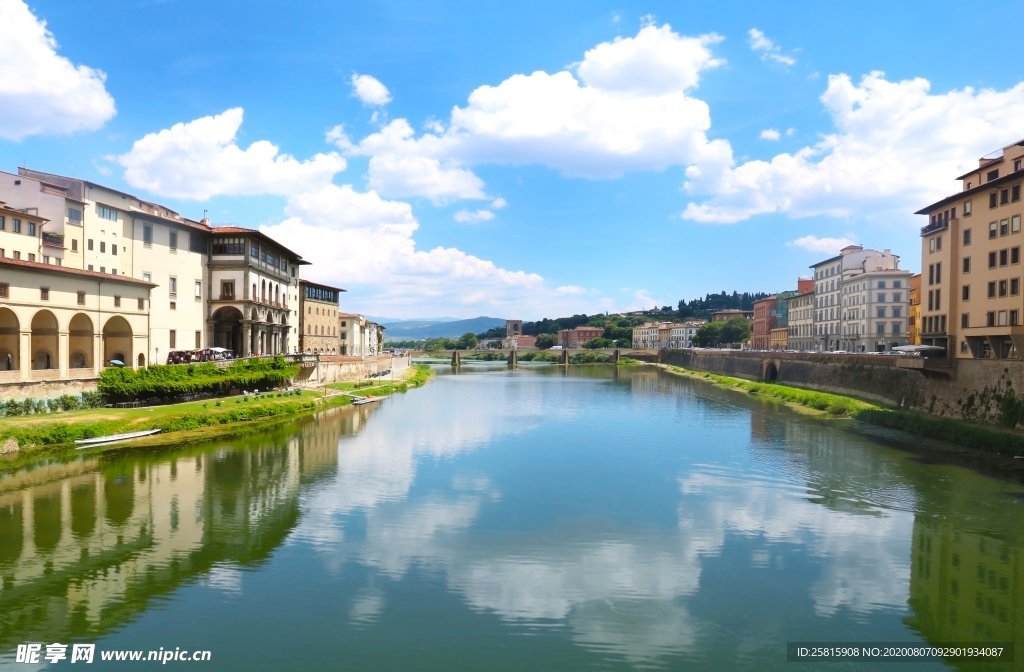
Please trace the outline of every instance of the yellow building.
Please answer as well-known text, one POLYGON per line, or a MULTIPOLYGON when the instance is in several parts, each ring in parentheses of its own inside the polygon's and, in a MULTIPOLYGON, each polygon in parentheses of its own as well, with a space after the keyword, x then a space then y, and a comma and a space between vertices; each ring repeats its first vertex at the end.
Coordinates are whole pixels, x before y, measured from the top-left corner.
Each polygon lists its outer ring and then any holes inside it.
POLYGON ((302 331, 299 337, 299 348, 302 353, 341 354, 339 298, 344 289, 333 287, 300 279, 300 312, 302 316, 302 331))
POLYGON ((961 190, 917 211, 929 218, 922 230, 921 344, 942 346, 949 355, 964 358, 1019 359, 1024 343, 1024 327, 1022 323, 1021 262, 1022 235, 1021 219, 1024 209, 1021 193, 1024 182, 1024 143, 1016 143, 981 158, 976 168, 960 176, 961 190))
POLYGON ((788 327, 778 327, 770 329, 769 338, 769 348, 772 350, 784 350, 788 349, 788 327))

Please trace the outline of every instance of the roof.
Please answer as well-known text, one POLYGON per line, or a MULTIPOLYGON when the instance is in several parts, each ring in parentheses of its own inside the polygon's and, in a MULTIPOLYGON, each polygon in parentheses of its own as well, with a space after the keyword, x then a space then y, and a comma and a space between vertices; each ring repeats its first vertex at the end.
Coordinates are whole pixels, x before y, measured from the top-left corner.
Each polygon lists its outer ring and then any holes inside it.
POLYGON ((1009 173, 991 181, 985 182, 969 189, 963 190, 947 196, 913 213, 927 215, 934 209, 943 207, 958 200, 967 196, 972 196, 980 192, 985 192, 990 190, 994 187, 998 187, 1008 182, 1021 179, 1024 175, 1023 171, 1018 171, 1009 173))
POLYGON ((63 275, 79 277, 86 277, 94 279, 143 286, 152 288, 159 285, 130 277, 92 271, 29 261, 6 258, 0 258, 0 266, 5 266, 43 272, 58 275, 63 275))
POLYGON ((212 227, 210 231, 214 235, 246 235, 256 237, 281 249, 293 257, 294 260, 300 265, 311 265, 311 262, 303 260, 301 256, 277 241, 258 230, 231 225, 212 227))
POLYGON ((340 292, 347 292, 347 290, 322 283, 315 282, 304 279, 300 279, 299 282, 300 285, 312 285, 323 288, 334 290, 340 292))

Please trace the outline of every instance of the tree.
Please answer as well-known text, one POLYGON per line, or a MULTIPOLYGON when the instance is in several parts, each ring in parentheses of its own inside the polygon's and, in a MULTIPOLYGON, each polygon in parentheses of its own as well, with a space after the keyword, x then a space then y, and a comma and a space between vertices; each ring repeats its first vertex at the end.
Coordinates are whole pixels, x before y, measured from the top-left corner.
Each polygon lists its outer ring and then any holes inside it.
POLYGON ((613 341, 607 338, 596 338, 584 343, 583 347, 587 349, 593 349, 608 348, 614 345, 613 341))
POLYGON ((698 347, 715 347, 719 344, 721 336, 721 330, 725 323, 720 321, 715 321, 706 323, 699 328, 693 338, 693 344, 698 347))
POLYGON ((470 332, 466 332, 456 341, 456 349, 471 349, 476 347, 478 343, 476 335, 470 332))
POLYGON ((724 323, 720 333, 720 343, 725 344, 744 343, 749 339, 751 331, 751 325, 749 321, 743 318, 734 318, 724 323))
POLYGON ((557 338, 554 334, 546 333, 542 333, 537 335, 535 343, 538 349, 549 349, 557 343, 557 338))

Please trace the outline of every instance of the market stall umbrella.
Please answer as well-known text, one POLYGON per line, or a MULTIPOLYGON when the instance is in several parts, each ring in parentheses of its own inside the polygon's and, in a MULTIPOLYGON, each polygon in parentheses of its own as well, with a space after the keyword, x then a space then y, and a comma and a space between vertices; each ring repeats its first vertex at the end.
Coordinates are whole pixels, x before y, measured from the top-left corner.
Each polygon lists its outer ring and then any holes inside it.
POLYGON ((108 364, 112 366, 119 367, 124 367, 125 365, 123 361, 119 360, 109 360, 108 364))

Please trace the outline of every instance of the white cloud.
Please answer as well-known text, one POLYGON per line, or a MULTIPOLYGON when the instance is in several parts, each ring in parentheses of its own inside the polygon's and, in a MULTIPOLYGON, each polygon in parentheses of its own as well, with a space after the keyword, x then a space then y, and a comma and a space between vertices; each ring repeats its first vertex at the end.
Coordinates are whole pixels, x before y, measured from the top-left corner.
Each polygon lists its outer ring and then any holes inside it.
POLYGON ((391 95, 387 88, 378 80, 372 76, 363 74, 353 74, 351 78, 351 82, 353 89, 353 93, 364 105, 377 106, 387 105, 391 100, 391 95))
POLYGON ((27 136, 45 134, 65 135, 80 131, 98 129, 115 115, 115 102, 105 88, 105 73, 81 64, 77 66, 57 52, 57 42, 42 20, 36 18, 22 0, 5 0, 0 3, 0 26, 4 27, 4 36, 0 43, 0 139, 19 140, 27 136))
POLYGON ((507 200, 502 197, 499 197, 493 200, 490 207, 493 209, 502 209, 508 206, 507 200))
POLYGON ((711 194, 709 201, 688 203, 682 217, 702 222, 736 222, 764 213, 782 213, 792 217, 825 216, 846 217, 871 211, 877 215, 913 223, 912 212, 956 189, 951 178, 970 167, 973 159, 1015 140, 1006 130, 1015 127, 1024 113, 1024 82, 1004 91, 968 88, 936 94, 931 93, 929 81, 919 78, 891 83, 881 72, 872 72, 855 84, 847 74, 832 75, 821 100, 836 130, 815 144, 791 153, 780 153, 768 161, 750 161, 721 171, 688 169, 686 188, 691 193, 711 194))
POLYGON ((574 295, 581 295, 586 293, 585 289, 579 286, 575 285, 565 285, 556 288, 555 292, 559 294, 574 295))
POLYGON ((483 209, 474 211, 460 210, 454 214, 453 218, 456 222, 463 223, 475 223, 494 220, 495 216, 494 213, 488 210, 483 209))
POLYGON ((325 184, 346 167, 345 159, 336 153, 319 154, 306 161, 300 161, 280 152, 270 141, 260 140, 243 149, 236 144, 235 139, 243 118, 243 108, 232 108, 218 115, 205 117, 186 123, 178 123, 168 129, 148 134, 133 144, 131 150, 116 159, 125 170, 125 179, 131 185, 163 196, 202 200, 219 195, 250 195, 267 194, 286 195, 325 184))
POLYGON ((673 165, 710 164, 709 172, 718 173, 728 167, 732 155, 727 141, 707 139, 711 113, 706 103, 690 94, 706 71, 724 63, 710 49, 723 38, 717 35, 680 36, 667 25, 658 27, 650 23, 633 36, 603 43, 586 52, 573 72, 514 74, 495 86, 480 86, 470 94, 466 105, 454 107, 447 125, 431 119, 417 138, 408 120, 398 118, 353 146, 345 134, 335 134, 335 144, 348 154, 370 156, 369 186, 387 197, 424 196, 439 204, 458 199, 486 199, 483 181, 468 168, 480 164, 543 165, 573 177, 608 178, 639 170, 661 170, 673 165))
POLYGON ((762 60, 770 60, 786 66, 790 66, 795 65, 796 61, 793 57, 783 54, 779 46, 765 36, 763 32, 756 28, 751 28, 748 32, 749 44, 752 50, 759 54, 762 60))
POLYGON ((779 131, 774 129, 766 129, 762 130, 759 136, 762 139, 772 141, 776 141, 780 139, 781 135, 779 131))
POLYGON ((801 248, 809 251, 825 253, 836 254, 843 248, 849 245, 857 244, 855 239, 844 237, 835 238, 827 237, 819 237, 812 235, 807 235, 797 239, 787 242, 785 246, 801 248))

